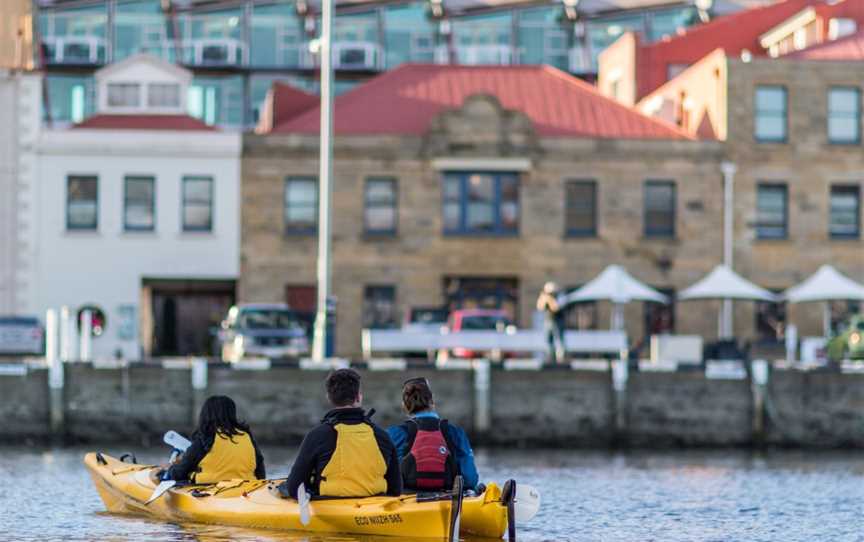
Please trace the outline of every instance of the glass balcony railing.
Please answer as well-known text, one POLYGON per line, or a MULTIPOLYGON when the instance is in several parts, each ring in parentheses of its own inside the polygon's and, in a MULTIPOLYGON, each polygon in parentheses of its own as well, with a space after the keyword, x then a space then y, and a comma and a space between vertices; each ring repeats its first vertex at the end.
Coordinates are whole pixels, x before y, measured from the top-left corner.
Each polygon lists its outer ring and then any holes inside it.
POLYGON ((106 63, 106 46, 104 38, 93 36, 64 36, 62 37, 47 37, 42 40, 42 48, 45 62, 49 64, 61 64, 74 65, 89 64, 94 65, 106 63))
POLYGON ((513 52, 511 47, 507 45, 465 45, 452 47, 452 53, 450 47, 443 45, 437 47, 435 51, 435 62, 439 64, 447 64, 454 63, 462 65, 508 65, 512 64, 513 58, 513 52))

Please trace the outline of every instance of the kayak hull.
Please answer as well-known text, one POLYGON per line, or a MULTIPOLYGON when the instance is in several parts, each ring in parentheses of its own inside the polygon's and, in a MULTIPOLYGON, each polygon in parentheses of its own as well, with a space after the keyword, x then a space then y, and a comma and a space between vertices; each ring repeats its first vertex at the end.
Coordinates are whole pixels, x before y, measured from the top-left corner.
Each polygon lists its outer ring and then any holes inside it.
MULTIPOLYGON (((396 497, 379 496, 357 499, 331 499, 313 500, 310 504, 310 523, 301 525, 299 506, 296 501, 275 496, 269 490, 280 481, 228 481, 215 484, 175 487, 148 505, 144 504, 150 497, 155 487, 150 475, 155 467, 125 463, 104 454, 88 453, 84 459, 98 493, 108 511, 113 513, 143 515, 178 523, 190 522, 254 528, 412 538, 447 538, 451 524, 452 502, 448 497, 418 502, 416 495, 396 497)), ((493 483, 484 495, 464 499, 460 533, 500 539, 507 527, 506 507, 500 503, 500 490, 493 483)))

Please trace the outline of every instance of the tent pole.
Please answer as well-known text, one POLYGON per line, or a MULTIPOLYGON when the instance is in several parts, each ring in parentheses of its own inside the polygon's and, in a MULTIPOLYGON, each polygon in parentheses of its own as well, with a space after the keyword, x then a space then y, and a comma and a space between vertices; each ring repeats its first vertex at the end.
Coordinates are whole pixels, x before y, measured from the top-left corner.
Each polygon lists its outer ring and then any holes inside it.
POLYGON ((824 337, 826 338, 830 337, 831 331, 831 310, 830 301, 825 301, 823 307, 823 329, 824 337))

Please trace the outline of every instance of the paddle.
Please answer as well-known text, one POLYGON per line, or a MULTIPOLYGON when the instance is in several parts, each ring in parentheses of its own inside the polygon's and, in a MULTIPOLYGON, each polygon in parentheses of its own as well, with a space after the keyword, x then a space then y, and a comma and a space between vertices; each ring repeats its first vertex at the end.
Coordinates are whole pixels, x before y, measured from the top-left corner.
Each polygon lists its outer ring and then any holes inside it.
POLYGON ((464 490, 464 484, 462 476, 456 476, 453 487, 451 505, 451 520, 449 536, 448 540, 453 541, 458 541, 459 539, 461 518, 464 490))
POLYGON ((514 504, 514 510, 515 520, 520 523, 529 521, 538 513, 541 502, 541 497, 539 491, 535 488, 529 485, 520 483, 516 485, 514 504))
POLYGON ((311 499, 310 495, 305 488, 305 484, 301 483, 298 488, 297 497, 299 508, 301 524, 305 527, 311 522, 309 504, 311 499))
POLYGON ((176 481, 171 480, 160 482, 156 487, 148 500, 143 504, 148 505, 163 495, 168 490, 176 485, 176 481))

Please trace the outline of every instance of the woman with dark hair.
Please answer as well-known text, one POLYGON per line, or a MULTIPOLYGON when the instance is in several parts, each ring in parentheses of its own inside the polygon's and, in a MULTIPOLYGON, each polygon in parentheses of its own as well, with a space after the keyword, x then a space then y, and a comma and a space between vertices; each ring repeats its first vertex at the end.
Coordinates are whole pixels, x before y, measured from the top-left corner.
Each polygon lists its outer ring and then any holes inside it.
POLYGON ((177 462, 161 474, 161 480, 191 481, 195 483, 211 483, 226 480, 241 479, 245 480, 264 479, 266 475, 263 457, 247 425, 237 419, 235 402, 227 396, 211 396, 204 403, 200 412, 198 426, 191 438, 192 443, 177 462))
POLYGON ((436 411, 430 384, 425 377, 408 379, 403 385, 402 398, 403 408, 410 417, 404 423, 389 428, 388 432, 397 450, 405 489, 421 491, 450 490, 456 476, 462 475, 465 489, 482 491, 472 449, 465 432, 460 428, 439 417, 436 411))

